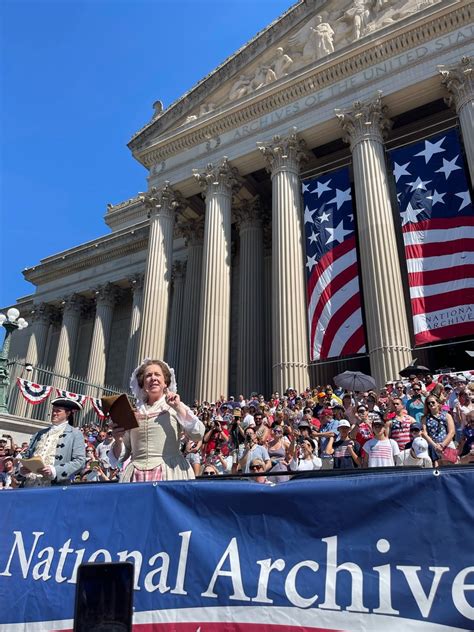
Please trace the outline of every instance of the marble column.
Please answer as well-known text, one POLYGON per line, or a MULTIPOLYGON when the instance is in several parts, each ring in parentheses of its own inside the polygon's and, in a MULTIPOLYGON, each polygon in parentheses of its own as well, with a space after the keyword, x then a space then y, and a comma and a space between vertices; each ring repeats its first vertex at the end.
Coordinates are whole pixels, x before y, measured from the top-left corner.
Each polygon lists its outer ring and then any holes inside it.
POLYGON ((439 71, 442 77, 442 84, 451 95, 445 100, 450 107, 454 107, 459 118, 460 125, 471 179, 471 183, 474 187, 474 86, 473 65, 471 57, 463 57, 459 63, 453 66, 439 66, 439 71))
MULTIPOLYGON (((28 319, 29 323, 30 335, 25 360, 25 364, 31 364, 34 368, 33 372, 27 373, 23 371, 21 377, 30 381, 35 381, 38 377, 36 367, 45 363, 45 353, 52 312, 51 307, 45 303, 35 305, 28 319)), ((15 408, 15 414, 21 417, 30 417, 32 412, 33 408, 21 394, 19 394, 15 408)))
POLYGON ((200 401, 217 399, 220 395, 228 396, 230 332, 231 246, 231 210, 233 190, 239 186, 240 180, 236 169, 224 158, 221 164, 217 166, 209 164, 204 172, 199 173, 194 169, 194 175, 203 189, 206 201, 206 209, 203 254, 202 280, 199 325, 196 388, 196 396, 200 401))
MULTIPOLYGON (((113 285, 109 283, 96 289, 95 291, 96 303, 96 310, 86 381, 95 386, 101 387, 105 384, 106 365, 114 307, 117 296, 117 288, 113 285)), ((91 388, 91 392, 95 392, 97 389, 91 388)))
POLYGON ((390 199, 384 149, 384 134, 391 124, 386 117, 380 93, 374 100, 366 103, 354 102, 352 111, 344 112, 337 110, 336 114, 345 133, 344 140, 350 144, 353 163, 358 232, 360 246, 360 265, 364 296, 364 302, 371 373, 380 388, 388 380, 396 379, 400 370, 410 362, 412 356, 404 295, 396 241, 396 229, 390 199))
POLYGON ((169 365, 175 369, 176 375, 179 375, 179 355, 181 338, 184 296, 184 289, 186 270, 186 261, 176 261, 173 265, 172 275, 173 283, 173 287, 170 316, 169 331, 167 338, 167 350, 165 358, 169 365))
POLYGON ((234 209, 234 216, 240 232, 240 273, 238 309, 239 309, 238 324, 237 392, 249 396, 252 391, 263 393, 265 385, 264 376, 264 305, 263 282, 263 245, 262 212, 260 201, 257 197, 253 201, 244 200, 239 207, 234 209))
POLYGON ((62 321, 55 362, 53 371, 56 375, 56 387, 67 390, 68 378, 72 371, 75 348, 78 335, 81 312, 83 305, 83 298, 75 293, 62 300, 62 321))
POLYGON ((182 398, 186 403, 191 404, 195 397, 199 318, 201 287, 204 225, 203 218, 180 224, 179 228, 180 234, 184 237, 187 248, 187 261, 184 288, 184 307, 183 311, 181 341, 179 353, 179 361, 178 388, 182 398))
POLYGON ((136 274, 129 279, 133 297, 132 309, 130 322, 129 333, 124 369, 123 382, 124 388, 128 391, 130 384, 130 378, 132 372, 138 364, 137 352, 138 350, 138 340, 140 329, 141 316, 143 299, 144 274, 136 274))
POLYGON ((306 289, 304 270, 304 244, 302 218, 301 191, 299 172, 300 163, 308 158, 305 143, 298 138, 294 130, 286 137, 275 136, 268 144, 258 143, 258 147, 266 159, 272 180, 272 354, 273 389, 281 393, 291 386, 302 392, 309 384, 309 343, 307 325, 306 289))
POLYGON ((141 198, 149 213, 150 223, 147 262, 143 294, 143 304, 138 358, 140 360, 146 357, 160 359, 164 359, 173 253, 173 238, 175 218, 175 213, 183 204, 180 194, 175 192, 167 181, 161 189, 153 188, 141 198))
POLYGON ((264 361, 265 383, 265 389, 264 393, 268 399, 272 392, 272 256, 271 239, 272 225, 270 219, 264 221, 263 234, 264 258, 264 320, 265 324, 264 329, 264 361))

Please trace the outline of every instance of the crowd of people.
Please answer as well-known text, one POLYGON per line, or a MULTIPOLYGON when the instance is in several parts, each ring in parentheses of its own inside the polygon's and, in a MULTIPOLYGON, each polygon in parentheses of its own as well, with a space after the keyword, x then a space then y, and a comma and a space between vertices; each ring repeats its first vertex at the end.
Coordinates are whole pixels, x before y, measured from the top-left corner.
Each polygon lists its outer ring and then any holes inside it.
POLYGON ((36 433, 29 444, 15 445, 11 437, 5 434, 0 441, 0 486, 5 489, 77 482, 137 482, 254 474, 249 480, 258 484, 275 485, 289 481, 295 472, 317 470, 415 466, 425 468, 474 463, 474 375, 448 374, 434 378, 429 374, 412 374, 409 379, 387 383, 380 391, 352 392, 330 385, 298 392, 291 387, 283 394, 275 393, 268 399, 255 392, 248 396, 222 397, 216 402, 194 402, 191 407, 185 406, 178 395, 173 371, 164 361, 148 360, 138 366, 132 377, 131 388, 136 400, 136 427, 124 429, 118 420, 108 420, 99 426, 90 424, 80 428, 74 426, 74 415, 80 408, 80 404, 60 398, 53 401, 52 426, 36 433), (33 472, 27 469, 36 458, 41 458, 41 468, 33 472))

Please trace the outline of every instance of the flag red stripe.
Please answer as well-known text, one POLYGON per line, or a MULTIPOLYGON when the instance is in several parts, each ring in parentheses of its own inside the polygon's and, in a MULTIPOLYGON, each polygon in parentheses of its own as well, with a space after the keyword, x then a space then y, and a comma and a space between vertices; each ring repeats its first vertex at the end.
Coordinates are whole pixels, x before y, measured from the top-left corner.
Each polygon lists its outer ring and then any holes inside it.
POLYGON ((428 257, 433 257, 453 254, 457 254, 459 258, 461 252, 470 252, 474 251, 474 239, 465 238, 462 239, 445 242, 418 244, 416 245, 409 245, 405 246, 406 259, 414 259, 428 257))
POLYGON ((402 228, 402 233, 421 231, 441 229, 441 230, 459 227, 470 226, 474 226, 474 216, 459 216, 452 218, 435 218, 415 223, 407 223, 402 228))
POLYGON ((474 278, 474 265, 467 265, 465 266, 456 266, 451 268, 429 271, 408 273, 409 287, 416 287, 426 285, 430 285, 468 278, 474 278))
POLYGON ((472 298, 472 288, 460 290, 411 299, 411 302, 413 315, 426 314, 444 309, 451 308, 468 304, 469 300, 469 293, 472 298))
POLYGON ((364 327, 361 324, 360 327, 355 330, 344 346, 341 352, 341 356, 353 355, 357 353, 365 343, 364 327))
POLYGON ((332 316, 325 331, 321 347, 320 358, 324 359, 328 358, 331 345, 335 336, 342 325, 356 310, 360 308, 360 294, 358 293, 350 299, 335 313, 332 316))
POLYGON ((322 257, 313 270, 308 281, 308 288, 307 293, 310 297, 320 277, 324 272, 328 266, 354 248, 355 248, 355 237, 353 236, 336 246, 322 257))
POLYGON ((318 323, 324 308, 327 303, 338 290, 354 278, 358 276, 358 269, 357 262, 355 262, 343 271, 337 276, 333 278, 320 297, 312 315, 311 316, 311 348, 313 348, 318 323))
POLYGON ((435 329, 426 330, 426 331, 415 334, 415 346, 452 338, 456 338, 465 336, 474 335, 474 321, 470 321, 463 323, 458 323, 448 326, 435 329))

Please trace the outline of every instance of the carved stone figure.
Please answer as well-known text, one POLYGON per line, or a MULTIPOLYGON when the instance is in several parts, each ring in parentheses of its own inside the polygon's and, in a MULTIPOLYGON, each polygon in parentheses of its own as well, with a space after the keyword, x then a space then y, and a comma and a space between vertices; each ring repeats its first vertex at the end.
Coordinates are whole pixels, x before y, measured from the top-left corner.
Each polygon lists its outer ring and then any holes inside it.
POLYGON ((263 87, 271 83, 277 79, 276 75, 272 68, 266 65, 262 65, 257 71, 254 78, 251 83, 249 87, 253 90, 258 90, 263 87))
POLYGON ((277 79, 279 79, 287 75, 290 68, 294 61, 288 55, 284 53, 284 49, 281 47, 276 48, 276 59, 273 65, 273 71, 277 79))
POLYGON ((156 119, 156 118, 162 114, 163 110, 163 103, 159 100, 158 100, 153 103, 154 114, 153 112, 152 120, 156 119))
POLYGON ((334 38, 334 31, 329 23, 323 22, 323 17, 319 14, 316 18, 316 26, 310 28, 313 35, 314 45, 313 51, 314 51, 314 59, 319 59, 334 52, 334 46, 333 42, 334 38))
POLYGON ((244 75, 240 75, 237 81, 233 85, 229 93, 229 100, 235 100, 240 98, 248 94, 251 82, 251 79, 244 75))
POLYGON ((347 10, 346 15, 352 19, 353 23, 353 30, 354 40, 357 40, 364 35, 368 25, 370 14, 370 9, 368 8, 369 0, 354 0, 352 7, 347 10))

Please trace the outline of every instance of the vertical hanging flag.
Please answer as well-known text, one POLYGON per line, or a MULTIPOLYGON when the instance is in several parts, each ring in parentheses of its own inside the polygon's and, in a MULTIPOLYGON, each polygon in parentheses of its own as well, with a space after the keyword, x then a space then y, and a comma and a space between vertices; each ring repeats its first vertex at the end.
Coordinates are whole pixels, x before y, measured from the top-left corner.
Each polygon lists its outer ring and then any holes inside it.
POLYGON ((342 357, 365 352, 365 338, 362 319, 355 234, 354 214, 348 168, 344 168, 327 174, 316 179, 303 182, 304 215, 308 313, 310 337, 310 355, 312 362, 335 357, 342 357))
POLYGON ((390 152, 396 184, 408 274, 415 340, 415 346, 440 340, 474 334, 474 212, 462 158, 460 145, 455 129, 443 134, 390 152))

